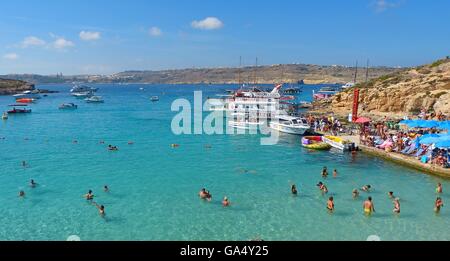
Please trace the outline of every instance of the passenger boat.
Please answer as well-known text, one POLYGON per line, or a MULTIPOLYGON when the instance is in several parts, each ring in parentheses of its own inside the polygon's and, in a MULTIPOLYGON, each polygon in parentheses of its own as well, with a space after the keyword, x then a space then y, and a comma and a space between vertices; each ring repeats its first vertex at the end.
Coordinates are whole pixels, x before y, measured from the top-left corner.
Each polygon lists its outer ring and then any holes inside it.
POLYGON ((68 103, 66 104, 61 104, 59 107, 59 109, 77 109, 77 105, 73 103, 68 103))
POLYGON ((33 110, 29 109, 24 108, 28 105, 20 104, 12 104, 14 105, 9 105, 9 106, 14 108, 6 112, 9 114, 7 115, 12 114, 17 114, 28 113, 32 113, 30 112, 33 110), (17 107, 25 107, 23 108, 15 108, 17 107))
POLYGON ((90 97, 85 99, 86 102, 89 103, 103 103, 104 101, 101 96, 92 96, 90 97))
POLYGON ((323 136, 322 139, 324 142, 328 144, 334 148, 344 151, 349 151, 355 148, 355 144, 351 142, 348 142, 343 139, 339 137, 333 136, 323 136))
POLYGON ((327 150, 331 149, 331 145, 328 144, 322 141, 322 137, 320 136, 306 136, 302 138, 302 146, 309 149, 320 150, 327 150))
POLYGON ((149 99, 153 102, 159 101, 159 97, 157 96, 153 96, 149 99))
POLYGON ((18 98, 17 97, 16 102, 21 103, 32 103, 36 100, 33 98, 18 98))
POLYGON ((298 135, 303 135, 306 131, 310 129, 310 127, 307 123, 306 119, 284 115, 282 115, 275 117, 270 123, 270 128, 277 130, 281 132, 286 133, 298 135))

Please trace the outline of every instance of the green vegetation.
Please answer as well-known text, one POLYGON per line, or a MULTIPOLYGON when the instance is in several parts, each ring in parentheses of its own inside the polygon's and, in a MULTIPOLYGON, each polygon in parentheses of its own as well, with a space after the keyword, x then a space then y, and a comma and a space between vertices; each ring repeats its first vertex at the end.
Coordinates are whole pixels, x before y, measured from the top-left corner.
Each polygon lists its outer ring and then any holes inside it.
POLYGON ((442 60, 438 60, 431 64, 430 67, 431 68, 433 68, 445 63, 449 61, 449 59, 440 59, 442 60))

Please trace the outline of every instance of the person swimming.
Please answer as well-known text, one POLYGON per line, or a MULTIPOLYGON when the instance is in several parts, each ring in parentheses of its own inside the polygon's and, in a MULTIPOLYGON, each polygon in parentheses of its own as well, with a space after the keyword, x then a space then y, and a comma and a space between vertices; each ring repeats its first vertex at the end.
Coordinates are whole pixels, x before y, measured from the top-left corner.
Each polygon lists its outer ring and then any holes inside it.
POLYGON ((363 207, 364 213, 367 215, 371 215, 374 211, 375 213, 374 205, 372 201, 372 198, 371 197, 367 197, 369 198, 364 202, 363 207))
POLYGON ((361 189, 361 191, 368 192, 370 192, 371 186, 372 185, 364 185, 361 189))
POLYGON ((212 197, 212 196, 209 191, 208 192, 205 188, 201 188, 203 189, 199 192, 199 197, 202 199, 206 200, 211 201, 212 197))
POLYGON ((128 141, 128 145, 133 145, 135 143, 132 141, 128 141))
POLYGON ((99 144, 105 144, 105 141, 101 140, 100 139, 99 144))
POLYGON ((25 197, 25 193, 22 189, 20 192, 19 190, 19 197, 25 198, 23 197, 25 197))
POLYGON ((395 197, 394 198, 394 194, 391 190, 389 193, 388 191, 388 196, 390 199, 394 199, 395 197))
POLYGON ((30 181, 30 187, 34 188, 38 185, 37 184, 32 178, 30 181))
POLYGON ((79 142, 77 140, 73 140, 73 143, 76 144, 79 142))
POLYGON ((333 176, 335 179, 338 175, 338 173, 336 169, 335 168, 333 172, 333 176))
POLYGON ((322 172, 322 176, 323 178, 327 178, 328 174, 327 168, 328 167, 324 166, 322 172))
POLYGON ((104 185, 104 192, 109 192, 109 187, 106 185, 104 185))
POLYGON ((291 187, 291 192, 293 195, 297 195, 298 192, 295 184, 294 183, 291 187))
POLYGON ((115 146, 109 145, 108 148, 108 150, 113 151, 118 151, 119 150, 117 146, 115 146))
POLYGON ((443 193, 443 190, 441 182, 440 184, 439 182, 436 188, 436 193, 443 193))
POLYGON ((22 161, 22 165, 23 167, 27 167, 27 165, 26 161, 22 161))
POLYGON ((443 203, 442 199, 439 197, 438 196, 435 202, 435 209, 434 209, 436 213, 439 213, 441 208, 442 207, 444 206, 443 203))
POLYGON ((328 193, 328 190, 325 184, 321 182, 320 182, 315 186, 318 186, 322 193, 328 193))
POLYGON ((359 191, 356 189, 355 188, 352 192, 352 196, 354 199, 358 197, 359 195, 359 191))
POLYGON ((327 203, 327 207, 328 211, 333 212, 334 210, 334 199, 333 197, 329 197, 329 199, 327 203))
POLYGON ((226 207, 230 206, 230 202, 226 196, 225 196, 222 202, 222 204, 225 208, 226 207))
POLYGON ((203 148, 207 149, 211 149, 213 147, 209 144, 207 144, 203 146, 205 147, 203 148))
POLYGON ((399 198, 395 198, 393 202, 394 204, 393 212, 397 214, 401 213, 400 212, 400 204, 399 200, 400 200, 399 198))
POLYGON ((173 148, 177 148, 181 145, 177 144, 171 144, 171 147, 173 148))
POLYGON ((84 197, 88 200, 93 200, 94 196, 92 192, 92 190, 89 190, 87 194, 84 195, 84 197))

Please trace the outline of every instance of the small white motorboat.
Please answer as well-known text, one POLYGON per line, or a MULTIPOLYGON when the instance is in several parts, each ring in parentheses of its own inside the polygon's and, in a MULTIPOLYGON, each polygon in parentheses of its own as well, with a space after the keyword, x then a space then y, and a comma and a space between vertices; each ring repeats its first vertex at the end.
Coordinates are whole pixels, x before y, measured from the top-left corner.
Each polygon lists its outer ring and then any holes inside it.
POLYGON ((92 96, 87 98, 84 100, 88 103, 103 103, 104 101, 101 96, 92 96))
POLYGON ((70 94, 73 96, 79 98, 84 98, 93 96, 93 92, 91 91, 87 91, 85 92, 74 92, 70 94))
POLYGON ((157 96, 153 96, 149 99, 153 102, 159 101, 159 97, 157 96))
POLYGON ((59 109, 77 109, 77 105, 73 103, 68 103, 66 104, 61 104, 59 107, 59 109))

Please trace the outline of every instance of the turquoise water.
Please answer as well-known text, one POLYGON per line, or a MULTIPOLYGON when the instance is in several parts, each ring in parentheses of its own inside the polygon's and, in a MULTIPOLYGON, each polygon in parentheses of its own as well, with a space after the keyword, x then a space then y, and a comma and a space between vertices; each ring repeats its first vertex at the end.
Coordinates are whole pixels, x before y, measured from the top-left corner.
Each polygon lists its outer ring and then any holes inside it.
MULTIPOLYGON (((37 86, 63 91, 44 98, 33 106, 33 114, 11 116, 8 120, 0 123, 0 153, 0 240, 66 240, 69 235, 77 235, 83 240, 247 240, 257 238, 268 240, 365 240, 370 235, 376 234, 383 240, 449 240, 450 212, 445 206, 439 216, 433 213, 436 182, 442 182, 444 187, 443 203, 450 201, 446 190, 450 187, 450 182, 359 153, 355 156, 334 152, 311 152, 300 147, 300 137, 283 135, 279 143, 273 146, 261 146, 258 135, 173 135, 170 127, 171 119, 176 113, 170 110, 171 101, 180 97, 192 100, 194 90, 204 90, 204 96, 212 96, 230 86, 99 85, 99 94, 105 98, 105 104, 86 104, 68 95, 69 86, 37 86), (328 178, 325 182, 335 199, 336 211, 331 215, 326 212, 326 197, 322 196, 314 185, 322 179, 320 173, 323 166, 340 171, 338 178, 328 178), (362 215, 362 203, 366 193, 356 200, 352 199, 351 190, 366 184, 372 184, 376 212, 371 218, 362 215), (91 188, 97 202, 106 206, 106 219, 100 217, 96 208, 82 197, 91 188), (391 190, 401 198, 402 213, 398 218, 392 214, 392 204, 386 194, 391 190), (199 200, 197 194, 202 187, 209 189, 214 197, 210 203, 199 200), (58 104, 75 101, 80 107, 74 111, 58 111, 58 104), (227 195, 234 206, 224 209, 220 204, 221 198, 227 195), (299 186, 299 197, 290 196, 290 186, 292 182, 299 186), (119 152, 110 152, 105 148, 109 143, 120 147, 119 152), (33 189, 27 185, 31 177, 40 185, 33 189), (148 98, 154 95, 160 96, 160 102, 151 103, 148 98), (18 199, 18 190, 26 191, 26 198, 18 199), (105 183, 112 189, 108 194, 101 190, 105 183), (26 169, 21 166, 23 159, 30 165, 26 169), (169 147, 173 142, 181 145, 175 149, 169 147), (204 144, 210 144, 212 148, 206 149, 204 144), (130 140, 134 141, 133 145, 126 144, 130 140), (98 144, 103 139, 107 144, 98 144)), ((0 97, 0 108, 6 110, 6 105, 14 102, 12 97, 0 97)), ((301 99, 311 95, 308 89, 301 99)))

